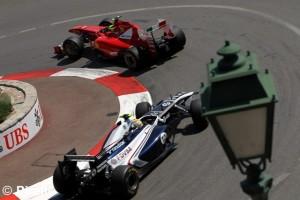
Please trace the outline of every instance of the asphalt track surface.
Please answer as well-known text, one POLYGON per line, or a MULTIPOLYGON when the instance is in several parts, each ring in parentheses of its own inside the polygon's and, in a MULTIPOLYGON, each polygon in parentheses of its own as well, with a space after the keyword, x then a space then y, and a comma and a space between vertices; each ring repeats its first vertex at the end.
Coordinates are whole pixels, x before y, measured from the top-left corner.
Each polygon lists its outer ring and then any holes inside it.
MULTIPOLYGON (((46 68, 54 66, 104 68, 121 71, 125 74, 133 74, 116 63, 102 60, 93 55, 87 54, 85 58, 73 63, 67 60, 57 60, 52 57, 52 46, 61 41, 68 36, 67 29, 76 24, 91 24, 98 23, 104 16, 81 18, 61 23, 65 20, 117 11, 128 10, 121 15, 145 26, 155 22, 156 17, 169 19, 184 29, 188 40, 186 48, 171 59, 153 66, 150 70, 133 73, 151 92, 154 102, 172 93, 182 90, 194 90, 198 88, 201 80, 205 82, 207 77, 206 64, 226 39, 237 42, 246 50, 254 51, 258 56, 259 62, 263 68, 269 68, 274 77, 280 101, 277 105, 274 129, 273 158, 272 164, 268 166, 268 171, 275 178, 274 185, 270 194, 270 199, 299 199, 300 165, 299 131, 300 107, 299 90, 300 76, 299 63, 300 41, 299 29, 300 25, 300 3, 295 0, 286 1, 276 0, 254 1, 221 0, 199 1, 188 0, 183 2, 178 0, 158 1, 131 1, 127 0, 119 1, 82 1, 76 0, 62 1, 54 0, 50 1, 16 0, 3 0, 0 4, 0 39, 0 74, 46 68), (178 5, 185 4, 189 6, 168 7, 164 9, 147 9, 136 11, 131 9, 178 5), (197 7, 192 5, 203 5, 197 7)), ((177 137, 178 148, 148 176, 142 182, 138 194, 134 199, 209 199, 249 199, 242 193, 238 182, 244 178, 237 170, 233 171, 228 162, 210 127, 200 133, 193 130, 190 119, 185 119, 179 126, 177 137)))

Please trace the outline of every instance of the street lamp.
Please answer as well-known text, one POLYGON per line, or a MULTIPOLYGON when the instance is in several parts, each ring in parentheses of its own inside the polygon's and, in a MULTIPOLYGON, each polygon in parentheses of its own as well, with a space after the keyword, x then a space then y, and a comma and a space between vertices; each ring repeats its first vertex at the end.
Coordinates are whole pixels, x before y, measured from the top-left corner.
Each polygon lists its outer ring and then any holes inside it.
POLYGON ((277 101, 277 96, 269 70, 261 71, 257 63, 255 55, 249 51, 245 53, 241 53, 239 45, 226 41, 225 44, 217 53, 223 57, 216 62, 213 58, 208 65, 208 85, 201 84, 201 92, 202 110, 203 116, 207 117, 213 128, 233 168, 238 167, 242 174, 247 175, 247 178, 241 182, 241 187, 246 194, 250 195, 253 200, 266 200, 272 184, 272 177, 263 173, 266 167, 266 160, 271 161, 274 110, 274 106, 277 101))

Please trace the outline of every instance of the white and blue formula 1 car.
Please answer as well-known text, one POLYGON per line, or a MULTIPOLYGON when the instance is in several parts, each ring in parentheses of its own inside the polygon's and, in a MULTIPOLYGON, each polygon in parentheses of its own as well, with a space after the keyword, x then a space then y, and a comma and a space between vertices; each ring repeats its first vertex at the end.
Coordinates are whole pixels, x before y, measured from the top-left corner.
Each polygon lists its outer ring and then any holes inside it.
POLYGON ((60 193, 68 197, 82 194, 82 193, 96 190, 113 195, 121 197, 121 199, 129 199, 135 195, 139 186, 139 180, 175 148, 174 135, 175 124, 184 117, 191 116, 195 125, 200 126, 206 120, 201 117, 200 100, 198 99, 193 100, 193 96, 198 92, 181 92, 160 102, 152 107, 148 102, 142 102, 136 105, 136 119, 132 119, 129 115, 123 115, 123 117, 112 130, 107 138, 101 151, 96 156, 82 155, 77 155, 75 149, 66 154, 63 161, 59 161, 53 176, 53 183, 56 190, 60 193))

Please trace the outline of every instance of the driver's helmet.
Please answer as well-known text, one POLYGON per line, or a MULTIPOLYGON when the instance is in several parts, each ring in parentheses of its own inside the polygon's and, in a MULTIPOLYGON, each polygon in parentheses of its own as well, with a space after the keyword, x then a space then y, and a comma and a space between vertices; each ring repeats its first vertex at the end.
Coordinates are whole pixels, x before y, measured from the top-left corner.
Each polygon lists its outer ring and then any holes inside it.
POLYGON ((132 124, 134 127, 135 128, 139 128, 143 126, 143 122, 141 120, 134 117, 132 120, 132 124))
POLYGON ((112 24, 108 26, 108 30, 113 31, 114 31, 115 27, 115 26, 116 25, 112 24))
POLYGON ((108 28, 110 31, 114 31, 116 27, 118 21, 121 16, 117 16, 113 18, 112 19, 112 24, 108 26, 108 28))
POLYGON ((134 129, 142 127, 143 125, 142 121, 134 117, 133 115, 129 114, 125 114, 120 117, 123 118, 125 123, 127 123, 131 125, 131 129, 134 129))

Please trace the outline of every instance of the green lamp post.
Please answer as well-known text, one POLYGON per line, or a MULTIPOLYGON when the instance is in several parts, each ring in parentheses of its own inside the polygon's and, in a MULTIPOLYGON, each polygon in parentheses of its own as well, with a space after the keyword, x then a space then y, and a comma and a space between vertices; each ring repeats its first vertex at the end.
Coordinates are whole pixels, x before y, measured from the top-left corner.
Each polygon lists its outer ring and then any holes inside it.
POLYGON ((223 57, 216 62, 213 58, 208 65, 208 85, 201 84, 201 92, 202 110, 203 116, 207 118, 212 126, 233 168, 238 167, 242 174, 247 175, 247 178, 241 182, 241 186, 244 192, 249 195, 254 200, 266 200, 268 197, 268 192, 272 185, 272 178, 262 172, 266 169, 266 160, 271 161, 274 110, 274 106, 277 101, 277 96, 269 70, 261 71, 256 61, 256 57, 252 52, 241 53, 239 45, 226 41, 225 44, 217 53, 223 57))

